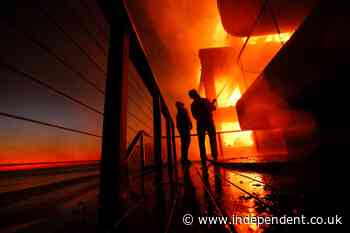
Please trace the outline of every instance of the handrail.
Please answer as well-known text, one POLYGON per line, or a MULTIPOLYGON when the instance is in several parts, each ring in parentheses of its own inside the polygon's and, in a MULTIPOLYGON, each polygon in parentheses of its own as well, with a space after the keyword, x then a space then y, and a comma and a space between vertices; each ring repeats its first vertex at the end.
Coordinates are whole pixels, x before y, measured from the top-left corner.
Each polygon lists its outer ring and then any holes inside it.
MULTIPOLYGON (((119 215, 122 205, 119 205, 125 190, 122 185, 129 185, 129 161, 132 156, 140 156, 140 166, 142 171, 148 170, 145 164, 145 153, 144 136, 153 137, 153 154, 154 160, 153 167, 157 169, 156 179, 163 180, 162 171, 163 166, 162 157, 161 127, 163 118, 167 123, 167 131, 170 127, 175 125, 167 105, 163 97, 156 78, 150 65, 146 51, 142 43, 133 21, 129 14, 124 0, 118 1, 96 0, 109 24, 111 33, 109 60, 107 84, 106 95, 105 121, 104 133, 102 153, 102 159, 103 163, 101 167, 102 174, 100 190, 101 195, 99 201, 101 208, 99 224, 101 225, 101 232, 108 232, 107 230, 113 227, 113 218, 119 215), (123 110, 123 104, 127 104, 127 95, 116 95, 116 93, 121 91, 126 80, 127 76, 124 72, 125 65, 130 62, 134 66, 139 78, 143 83, 152 98, 153 128, 153 132, 152 136, 143 131, 137 131, 127 148, 121 144, 123 137, 115 126, 113 115, 119 117, 117 124, 122 129, 126 123, 122 119, 127 117, 120 114, 123 110), (124 78, 117 81, 114 79, 116 73, 124 78), (115 111, 115 106, 117 106, 120 113, 115 111), (134 150, 137 144, 137 151, 134 150), (118 153, 116 157, 114 153, 118 153), (116 183, 114 180, 116 175, 116 183)), ((145 187, 143 177, 141 176, 141 191, 144 195, 145 187)), ((172 132, 167 134, 169 141, 171 136, 174 142, 175 133, 173 129, 172 132)), ((176 155, 175 145, 172 154, 176 155)), ((166 146, 170 148, 171 144, 167 142, 166 146)), ((170 155, 171 150, 168 150, 168 159, 170 155)), ((169 168, 174 164, 168 163, 169 168)), ((136 169, 133 165, 130 169, 136 169)))
MULTIPOLYGON (((226 131, 217 131, 216 134, 219 135, 223 134, 236 133, 251 131, 252 130, 230 130, 226 131)), ((193 136, 198 136, 198 134, 196 133, 192 134, 190 134, 191 138, 193 136)), ((174 136, 177 138, 180 138, 180 136, 178 135, 174 136)), ((167 137, 166 136, 162 136, 163 139, 167 137)))
POLYGON ((131 153, 133 150, 138 141, 144 136, 151 137, 148 133, 143 130, 139 130, 141 131, 138 131, 136 135, 134 137, 131 142, 128 146, 124 157, 122 160, 122 164, 123 163, 129 160, 131 153))

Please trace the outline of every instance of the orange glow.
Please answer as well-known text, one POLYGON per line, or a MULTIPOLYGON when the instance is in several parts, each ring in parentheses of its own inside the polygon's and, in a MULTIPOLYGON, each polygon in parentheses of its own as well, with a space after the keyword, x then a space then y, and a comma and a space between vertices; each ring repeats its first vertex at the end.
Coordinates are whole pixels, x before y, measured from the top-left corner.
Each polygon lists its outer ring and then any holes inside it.
MULTIPOLYGON (((285 42, 289 40, 292 34, 293 33, 288 32, 286 33, 274 34, 259 36, 253 36, 249 38, 248 44, 266 43, 285 42)), ((243 42, 245 42, 246 41, 248 37, 244 37, 240 40, 243 42)))
POLYGON ((230 92, 228 88, 226 87, 227 83, 224 82, 226 81, 228 83, 230 78, 225 77, 221 79, 218 79, 215 84, 216 88, 216 92, 218 96, 217 101, 218 106, 221 107, 226 107, 235 106, 238 101, 241 97, 242 96, 240 91, 239 87, 236 87, 233 92, 230 92))
MULTIPOLYGON (((251 131, 242 131, 244 132, 240 132, 226 133, 222 135, 224 145, 227 147, 250 147, 254 145, 253 132, 251 131)), ((238 121, 234 122, 227 122, 221 123, 221 131, 241 130, 238 121)))
MULTIPOLYGON (((240 72, 235 72, 235 68, 236 64, 232 64, 232 69, 226 67, 221 73, 215 73, 215 87, 218 109, 223 109, 220 113, 225 113, 225 108, 234 108, 247 87, 256 79, 258 75, 250 76, 244 81, 248 82, 243 85, 242 77, 240 72), (245 85, 244 89, 241 88, 245 85)), ((279 50, 281 41, 283 43, 289 40, 293 32, 286 32, 286 33, 263 35, 263 36, 251 36, 248 41, 249 45, 271 44, 273 46, 267 48, 268 53, 257 52, 260 54, 258 59, 253 58, 257 56, 255 46, 252 46, 253 52, 249 51, 245 53, 249 59, 244 59, 244 62, 248 70, 261 70, 275 54, 279 50), (250 68, 247 64, 251 65, 253 64, 258 66, 258 69, 250 68), (278 48, 274 46, 278 44, 278 48)), ((255 145, 255 141, 253 131, 245 131, 241 132, 235 132, 222 134, 222 139, 223 145, 227 148, 252 147, 255 145)), ((235 47, 232 40, 233 37, 228 34, 224 29, 220 19, 211 25, 212 30, 211 43, 212 47, 221 47, 226 46, 235 47)), ((241 129, 239 122, 237 121, 237 117, 231 121, 219 118, 223 115, 218 115, 217 124, 221 131, 240 131, 241 129)), ((237 38, 236 44, 244 43, 248 38, 244 37, 245 38, 237 38)), ((201 89, 201 94, 205 90, 201 89)))
MULTIPOLYGON (((217 100, 218 108, 234 107, 238 101, 242 97, 241 92, 239 86, 236 86, 231 92, 228 86, 231 77, 222 76, 216 79, 215 85, 217 96, 218 94, 217 100)), ((223 142, 225 147, 250 147, 254 145, 253 132, 251 131, 243 131, 245 132, 240 132, 226 133, 222 135, 223 142)), ((221 125, 221 131, 230 131, 241 130, 238 120, 233 122, 221 122, 220 127, 221 125)))
POLYGON ((216 23, 215 29, 213 35, 213 42, 215 45, 216 46, 225 46, 227 43, 227 38, 228 34, 227 33, 224 29, 220 19, 219 18, 217 25, 216 23))
MULTIPOLYGON (((265 197, 269 196, 271 192, 264 188, 265 179, 263 175, 256 173, 248 173, 242 172, 239 174, 231 172, 227 172, 225 177, 234 184, 238 184, 238 181, 240 181, 239 186, 250 193, 253 193, 257 196, 264 199, 265 197), (254 185, 258 182, 254 182, 246 177, 250 177, 258 181, 263 185, 254 185), (245 177, 240 176, 244 175, 245 177)), ((238 208, 233 209, 232 213, 237 216, 270 216, 271 214, 266 211, 259 211, 255 200, 246 195, 245 195, 232 185, 227 190, 228 195, 234 200, 240 200, 238 208)), ((259 225, 256 223, 244 224, 238 221, 234 226, 237 233, 260 233, 265 232, 266 226, 259 225)))

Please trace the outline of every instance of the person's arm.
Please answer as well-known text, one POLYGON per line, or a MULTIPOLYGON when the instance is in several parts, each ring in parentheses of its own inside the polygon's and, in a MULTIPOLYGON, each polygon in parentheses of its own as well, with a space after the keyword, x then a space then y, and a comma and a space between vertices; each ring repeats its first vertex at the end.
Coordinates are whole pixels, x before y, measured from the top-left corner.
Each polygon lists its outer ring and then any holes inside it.
POLYGON ((199 114, 198 114, 197 110, 193 104, 192 103, 191 108, 192 116, 197 120, 199 118, 199 114))

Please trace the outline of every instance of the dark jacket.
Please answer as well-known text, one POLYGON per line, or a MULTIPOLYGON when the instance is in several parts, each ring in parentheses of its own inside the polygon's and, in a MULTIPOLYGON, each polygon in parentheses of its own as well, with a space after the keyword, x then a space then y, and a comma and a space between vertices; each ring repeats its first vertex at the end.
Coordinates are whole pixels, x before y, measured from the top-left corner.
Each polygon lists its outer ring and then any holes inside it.
POLYGON ((177 128, 180 133, 183 132, 189 132, 192 128, 192 123, 188 114, 187 110, 185 109, 179 109, 176 116, 176 122, 177 128))
POLYGON ((199 98, 201 99, 194 100, 191 105, 191 109, 193 117, 197 120, 197 123, 201 124, 205 124, 212 121, 213 115, 213 113, 212 112, 216 110, 216 106, 206 98, 199 98))

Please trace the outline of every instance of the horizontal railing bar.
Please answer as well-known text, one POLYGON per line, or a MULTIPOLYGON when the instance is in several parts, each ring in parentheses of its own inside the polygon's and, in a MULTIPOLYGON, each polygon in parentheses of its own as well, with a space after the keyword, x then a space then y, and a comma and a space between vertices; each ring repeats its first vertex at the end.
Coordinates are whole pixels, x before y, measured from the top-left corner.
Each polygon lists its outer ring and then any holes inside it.
POLYGON ((0 116, 1 116, 14 119, 25 121, 37 124, 46 126, 63 130, 76 133, 94 137, 98 138, 102 138, 102 136, 100 135, 95 134, 79 130, 75 129, 69 128, 62 126, 54 124, 41 121, 32 119, 30 118, 20 116, 12 114, 1 112, 0 111, 0 116))
POLYGON ((56 94, 66 99, 91 111, 103 116, 104 114, 103 112, 91 106, 76 98, 69 95, 53 86, 50 85, 29 73, 22 71, 15 67, 0 60, 0 66, 20 76, 29 80, 39 86, 56 94))
POLYGON ((72 37, 71 34, 66 31, 49 13, 49 12, 39 4, 38 5, 37 7, 41 13, 42 14, 60 31, 65 35, 65 37, 69 39, 74 46, 80 50, 82 54, 84 54, 97 69, 106 76, 107 74, 105 68, 104 68, 93 59, 91 55, 72 37))
POLYGON ((0 167, 5 166, 11 166, 28 165, 38 165, 61 164, 65 164, 69 165, 74 164, 78 164, 78 165, 83 163, 83 165, 99 163, 101 161, 99 160, 78 160, 76 161, 66 161, 48 162, 35 162, 27 163, 29 162, 21 163, 6 163, 0 164, 0 167))
POLYGON ((98 23, 97 17, 95 16, 97 16, 92 10, 85 0, 80 0, 81 5, 84 7, 85 7, 86 11, 92 18, 93 19, 97 19, 95 20, 91 20, 94 22, 98 29, 105 38, 107 42, 109 39, 109 35, 107 31, 106 31, 101 23, 98 23))
POLYGON ((6 24, 11 27, 15 27, 17 29, 16 31, 23 35, 23 36, 36 45, 58 61, 60 63, 77 76, 80 80, 84 82, 88 85, 93 88, 99 93, 103 95, 105 94, 104 90, 97 86, 97 84, 92 81, 84 75, 84 74, 77 70, 63 58, 62 58, 58 55, 50 48, 43 43, 32 36, 28 33, 24 31, 19 29, 17 25, 13 26, 10 22, 5 21, 6 24))
MULTIPOLYGON (((218 131, 215 133, 219 135, 221 134, 236 133, 245 132, 252 131, 250 130, 232 130, 230 131, 218 131)), ((190 136, 198 136, 198 134, 194 133, 196 134, 190 134, 190 136)), ((180 136, 178 135, 174 136, 177 138, 180 138, 180 136)), ((162 138, 166 138, 166 136, 162 136, 162 138)))

